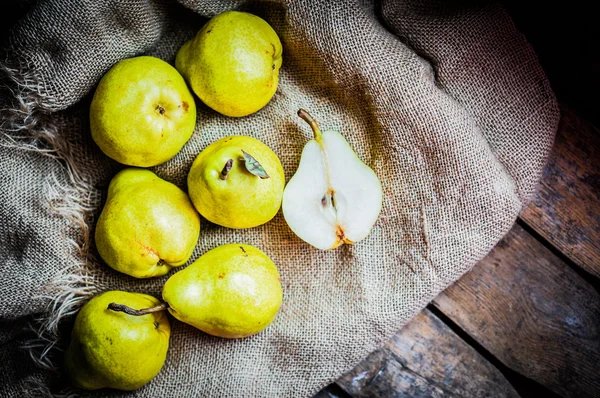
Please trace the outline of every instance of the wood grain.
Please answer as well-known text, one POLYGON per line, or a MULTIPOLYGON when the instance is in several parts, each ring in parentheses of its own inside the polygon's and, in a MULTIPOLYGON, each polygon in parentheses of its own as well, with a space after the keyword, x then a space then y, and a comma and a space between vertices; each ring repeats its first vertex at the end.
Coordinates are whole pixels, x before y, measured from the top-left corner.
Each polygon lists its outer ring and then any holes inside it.
POLYGON ((507 366, 559 394, 568 397, 599 397, 600 393, 600 299, 598 292, 572 269, 516 224, 509 233, 486 258, 476 265, 474 269, 444 291, 432 303, 507 366))
POLYGON ((561 121, 552 153, 543 174, 538 191, 533 200, 521 215, 521 219, 578 265, 596 277, 600 277, 600 132, 595 127, 579 118, 569 108, 563 107, 561 121))
POLYGON ((336 382, 353 397, 488 397, 492 391, 494 397, 518 397, 517 393, 499 371, 467 344, 426 308, 419 314, 379 350, 375 351, 354 369, 336 382))

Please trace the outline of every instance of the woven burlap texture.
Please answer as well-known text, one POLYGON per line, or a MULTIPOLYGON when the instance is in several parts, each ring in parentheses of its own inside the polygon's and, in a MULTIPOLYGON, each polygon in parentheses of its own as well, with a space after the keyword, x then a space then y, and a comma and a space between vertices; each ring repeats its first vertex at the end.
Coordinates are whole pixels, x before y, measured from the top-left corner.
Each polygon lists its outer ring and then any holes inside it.
MULTIPOLYGON (((500 7, 476 2, 320 0, 260 1, 252 2, 185 0, 180 1, 40 0, 12 29, 2 69, 11 89, 3 117, 0 153, 0 252, 1 258, 1 396, 69 393, 60 381, 62 353, 74 312, 90 297, 102 291, 119 289, 159 295, 167 277, 139 281, 117 273, 97 259, 92 236, 109 180, 122 167, 104 156, 91 140, 87 116, 92 91, 104 73, 120 59, 143 54, 154 55, 173 63, 176 50, 214 14, 230 9, 250 11, 266 19, 281 37, 284 49, 279 89, 270 103, 258 113, 242 118, 225 118, 198 102, 198 121, 193 137, 175 158, 151 170, 185 189, 186 175, 196 155, 211 142, 228 135, 251 135, 266 143, 280 156, 288 181, 298 166, 301 150, 312 134, 295 113, 305 107, 325 129, 341 131, 362 160, 376 171, 384 188, 383 211, 367 240, 326 252, 315 249, 294 236, 280 213, 268 224, 248 230, 225 229, 203 220, 201 235, 192 259, 223 243, 239 242, 259 246, 279 266, 284 292, 284 303, 274 323, 262 333, 249 338, 233 340, 214 338, 174 319, 170 350, 163 370, 152 382, 127 397, 199 396, 308 397, 349 369, 403 326, 437 294, 474 265, 507 232, 534 189, 551 146, 559 115, 555 98, 530 46, 500 7), (28 338, 31 327, 39 334, 28 338)), ((92 396, 119 396, 124 393, 104 390, 92 396)))

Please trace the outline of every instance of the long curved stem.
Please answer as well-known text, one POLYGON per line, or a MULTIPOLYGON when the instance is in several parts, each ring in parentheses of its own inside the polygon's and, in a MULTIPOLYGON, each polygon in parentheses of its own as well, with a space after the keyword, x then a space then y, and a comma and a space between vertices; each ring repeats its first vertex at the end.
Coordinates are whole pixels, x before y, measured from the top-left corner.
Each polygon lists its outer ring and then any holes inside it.
POLYGON ((306 121, 310 126, 313 131, 316 140, 320 142, 322 134, 317 122, 316 121, 308 112, 303 109, 300 109, 297 113, 299 117, 306 121))
POLYGON ((154 307, 137 310, 122 304, 118 304, 113 302, 108 305, 108 309, 118 312, 123 312, 135 316, 141 316, 152 313, 156 312, 163 311, 169 308, 169 303, 164 302, 154 307))

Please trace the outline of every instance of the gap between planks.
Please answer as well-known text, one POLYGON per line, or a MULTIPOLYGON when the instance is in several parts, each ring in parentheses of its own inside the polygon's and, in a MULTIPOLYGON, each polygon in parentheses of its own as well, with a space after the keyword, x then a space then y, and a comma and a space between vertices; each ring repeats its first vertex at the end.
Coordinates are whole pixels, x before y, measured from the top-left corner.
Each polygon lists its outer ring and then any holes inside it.
POLYGON ((600 294, 577 273, 517 224, 509 233, 490 253, 468 273, 434 299, 433 305, 506 366, 528 378, 565 397, 591 397, 600 396, 600 380, 596 367, 600 360, 600 294))

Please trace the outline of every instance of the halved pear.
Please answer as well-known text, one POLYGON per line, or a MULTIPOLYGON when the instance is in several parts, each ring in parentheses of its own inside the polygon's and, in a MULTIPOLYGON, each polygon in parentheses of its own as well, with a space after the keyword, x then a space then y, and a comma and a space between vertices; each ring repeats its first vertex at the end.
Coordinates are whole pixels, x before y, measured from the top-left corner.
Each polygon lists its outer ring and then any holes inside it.
POLYGON ((297 114, 310 125, 314 133, 315 138, 307 143, 303 150, 298 169, 284 190, 282 206, 284 217, 289 226, 295 234, 308 243, 319 249, 333 249, 344 243, 351 244, 362 240, 369 234, 381 211, 383 195, 381 184, 375 172, 362 162, 341 134, 334 131, 321 132, 317 123, 305 110, 300 109, 297 114))

